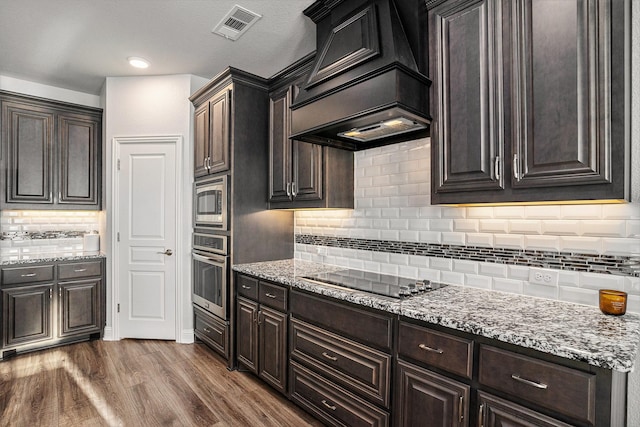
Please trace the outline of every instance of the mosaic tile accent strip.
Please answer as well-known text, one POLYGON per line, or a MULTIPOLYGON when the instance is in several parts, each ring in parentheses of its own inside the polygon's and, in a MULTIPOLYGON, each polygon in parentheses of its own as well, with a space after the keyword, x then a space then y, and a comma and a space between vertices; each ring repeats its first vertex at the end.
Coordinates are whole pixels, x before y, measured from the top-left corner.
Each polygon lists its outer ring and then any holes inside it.
MULTIPOLYGON (((34 240, 53 239, 76 238, 80 238, 88 232, 85 231, 40 231, 36 232, 3 232, 0 236, 0 240, 34 240)), ((94 229, 93 233, 98 233, 94 229)))
POLYGON ((426 243, 367 239, 301 234, 297 234, 294 241, 299 244, 334 247, 369 251, 452 259, 467 260, 481 262, 516 265, 574 271, 640 277, 640 257, 620 256, 526 250, 426 243))

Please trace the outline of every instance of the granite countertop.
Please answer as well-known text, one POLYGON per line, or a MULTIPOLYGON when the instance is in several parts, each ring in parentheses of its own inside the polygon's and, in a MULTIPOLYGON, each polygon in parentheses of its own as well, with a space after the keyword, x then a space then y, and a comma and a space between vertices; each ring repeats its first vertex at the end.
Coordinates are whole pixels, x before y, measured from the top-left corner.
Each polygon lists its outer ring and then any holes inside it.
POLYGON ((618 317, 604 315, 595 307, 506 293, 452 285, 423 294, 400 300, 306 281, 299 277, 315 273, 341 270, 345 267, 332 266, 297 260, 285 260, 235 265, 232 270, 337 299, 347 301, 430 323, 470 333, 573 360, 583 361, 592 365, 624 372, 632 371, 640 343, 640 315, 631 313, 618 317))
POLYGON ((44 262, 67 261, 83 260, 88 259, 105 258, 104 254, 100 252, 87 252, 80 250, 76 251, 55 252, 42 254, 30 254, 27 256, 14 256, 0 257, 0 266, 14 266, 44 262))

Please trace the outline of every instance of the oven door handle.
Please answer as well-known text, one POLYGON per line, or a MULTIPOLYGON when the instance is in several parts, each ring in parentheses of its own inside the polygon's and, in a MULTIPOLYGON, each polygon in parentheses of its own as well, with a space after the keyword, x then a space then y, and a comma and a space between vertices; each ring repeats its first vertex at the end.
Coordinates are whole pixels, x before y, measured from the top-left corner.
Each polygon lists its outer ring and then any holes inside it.
POLYGON ((226 264, 226 258, 228 257, 223 256, 219 256, 211 254, 211 255, 207 254, 207 255, 200 254, 196 252, 192 252, 192 254, 193 258, 200 261, 207 262, 211 263, 212 262, 223 265, 226 264))

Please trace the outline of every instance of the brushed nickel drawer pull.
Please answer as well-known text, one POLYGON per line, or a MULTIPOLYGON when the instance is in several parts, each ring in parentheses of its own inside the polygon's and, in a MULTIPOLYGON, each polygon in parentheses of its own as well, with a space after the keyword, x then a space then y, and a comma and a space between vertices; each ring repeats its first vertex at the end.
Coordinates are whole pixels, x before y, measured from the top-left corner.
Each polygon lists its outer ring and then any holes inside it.
POLYGON ((435 348, 430 347, 424 344, 419 344, 419 348, 426 351, 433 352, 439 354, 443 354, 443 350, 435 348))
POLYGON ((521 377, 517 374, 513 374, 512 373, 511 378, 515 380, 534 387, 541 389, 547 389, 548 385, 546 384, 533 381, 521 377))
POLYGON ((27 274, 22 274, 21 277, 33 277, 37 276, 37 273, 31 273, 27 274))
POLYGON ((80 269, 75 269, 74 272, 83 272, 87 271, 87 268, 84 268, 80 269))
POLYGON ((479 408, 478 421, 478 426, 480 427, 484 427, 484 404, 481 404, 479 408))
POLYGON ((209 333, 211 333, 211 330, 206 327, 203 328, 204 332, 209 333))
POLYGON ((248 290, 251 289, 251 286, 247 286, 243 284, 242 286, 241 284, 242 289, 248 290))
POLYGON ((324 406, 333 411, 335 411, 337 409, 335 405, 331 405, 324 399, 321 401, 324 406))
POLYGON ((322 356, 323 356, 328 359, 333 361, 337 361, 338 359, 337 357, 329 355, 328 353, 324 352, 322 352, 322 356))
POLYGON ((270 293, 266 293, 265 296, 269 298, 274 299, 276 298, 276 295, 270 293))
POLYGON ((459 413, 459 421, 460 425, 463 421, 464 417, 464 398, 463 396, 459 396, 459 405, 458 409, 459 413))

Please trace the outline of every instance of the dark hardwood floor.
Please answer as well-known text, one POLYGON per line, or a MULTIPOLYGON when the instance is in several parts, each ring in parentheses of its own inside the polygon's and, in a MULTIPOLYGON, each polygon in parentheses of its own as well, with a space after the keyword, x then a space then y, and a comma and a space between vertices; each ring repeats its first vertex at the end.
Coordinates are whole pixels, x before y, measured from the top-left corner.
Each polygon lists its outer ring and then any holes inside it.
POLYGON ((323 425, 250 374, 236 371, 229 372, 221 358, 201 344, 178 344, 166 341, 134 340, 123 340, 118 342, 94 341, 26 354, 0 362, 0 426, 167 426, 289 426, 294 427, 323 425))

